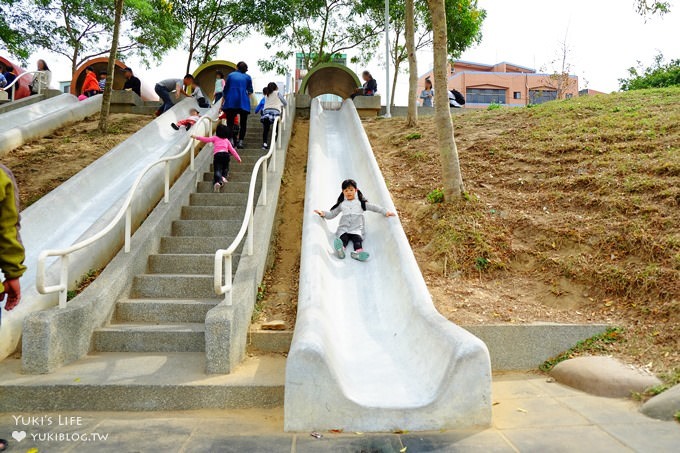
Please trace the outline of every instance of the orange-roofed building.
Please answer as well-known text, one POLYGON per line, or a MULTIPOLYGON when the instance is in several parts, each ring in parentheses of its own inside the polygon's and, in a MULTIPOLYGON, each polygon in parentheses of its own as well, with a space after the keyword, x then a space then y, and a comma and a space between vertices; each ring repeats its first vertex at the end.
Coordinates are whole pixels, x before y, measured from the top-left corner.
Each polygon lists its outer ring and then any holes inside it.
MULTIPOLYGON (((490 65, 459 60, 454 60, 452 68, 449 64, 448 90, 454 89, 462 93, 466 101, 464 108, 484 108, 491 104, 498 104, 512 106, 525 106, 529 104, 538 104, 560 98, 570 98, 578 95, 578 77, 573 75, 560 77, 539 73, 534 69, 506 62, 490 65)), ((429 78, 433 82, 432 69, 418 78, 418 92, 424 89, 425 80, 429 78)))

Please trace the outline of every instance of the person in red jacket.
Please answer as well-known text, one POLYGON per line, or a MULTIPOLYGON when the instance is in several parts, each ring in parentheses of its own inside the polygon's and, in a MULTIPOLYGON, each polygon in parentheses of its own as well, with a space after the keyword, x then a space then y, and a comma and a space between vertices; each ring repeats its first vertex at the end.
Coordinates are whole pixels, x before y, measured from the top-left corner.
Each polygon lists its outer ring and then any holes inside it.
POLYGON ((100 94, 101 92, 98 79, 93 67, 89 65, 86 69, 86 74, 85 79, 82 86, 81 94, 87 97, 91 97, 97 94, 100 94))

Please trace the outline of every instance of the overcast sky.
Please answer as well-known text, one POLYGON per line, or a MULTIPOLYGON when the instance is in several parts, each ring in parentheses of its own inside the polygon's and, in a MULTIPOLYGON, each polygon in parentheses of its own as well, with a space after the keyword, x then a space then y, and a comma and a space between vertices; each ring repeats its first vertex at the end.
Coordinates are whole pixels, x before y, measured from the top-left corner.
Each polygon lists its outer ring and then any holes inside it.
MULTIPOLYGON (((618 90, 618 79, 626 75, 626 69, 640 60, 647 65, 660 50, 668 59, 680 57, 680 2, 673 1, 673 12, 661 18, 655 17, 646 21, 634 12, 634 0, 572 0, 568 2, 551 0, 479 0, 479 5, 487 11, 481 44, 465 52, 461 59, 489 64, 504 61, 535 68, 550 70, 552 61, 557 57, 560 43, 565 38, 571 49, 570 61, 573 73, 579 76, 581 89, 587 83, 589 88, 607 92, 618 90)), ((266 55, 265 40, 257 35, 240 43, 224 44, 219 52, 217 58, 235 61, 243 60, 249 63, 256 90, 271 80, 283 80, 280 76, 261 73, 257 68, 256 60, 266 55)), ((173 51, 165 57, 162 64, 145 69, 134 59, 128 59, 127 64, 136 68, 137 75, 152 86, 156 81, 169 77, 182 77, 186 63, 184 51, 173 51)), ((69 66, 67 60, 46 52, 37 52, 32 59, 29 67, 34 68, 37 58, 45 58, 54 72, 53 83, 69 78, 69 66)), ((384 92, 385 80, 384 66, 379 63, 384 57, 384 46, 380 46, 376 60, 367 66, 379 82, 379 90, 384 92)), ((418 53, 419 75, 431 68, 432 58, 431 49, 418 53)), ((405 105, 407 100, 407 76, 402 73, 397 91, 397 105, 405 105)), ((351 67, 358 72, 363 67, 351 67)))

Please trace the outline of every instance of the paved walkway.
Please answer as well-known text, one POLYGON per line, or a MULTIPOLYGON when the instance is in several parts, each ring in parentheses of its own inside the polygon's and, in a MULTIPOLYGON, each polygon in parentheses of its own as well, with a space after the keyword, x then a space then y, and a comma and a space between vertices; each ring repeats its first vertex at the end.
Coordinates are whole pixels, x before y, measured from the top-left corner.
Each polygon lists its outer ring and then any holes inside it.
POLYGON ((324 433, 321 439, 312 438, 309 434, 283 434, 283 408, 226 411, 156 412, 149 413, 109 412, 31 414, 0 414, 0 437, 10 440, 9 452, 25 452, 34 447, 41 452, 188 452, 259 452, 358 452, 375 453, 408 452, 629 452, 680 452, 680 423, 654 421, 639 413, 635 402, 590 396, 556 383, 548 383, 545 376, 530 374, 503 374, 494 376, 493 393, 493 427, 479 431, 454 431, 398 434, 324 433), (19 437, 24 430, 27 436, 19 443, 11 437, 14 430, 19 437))

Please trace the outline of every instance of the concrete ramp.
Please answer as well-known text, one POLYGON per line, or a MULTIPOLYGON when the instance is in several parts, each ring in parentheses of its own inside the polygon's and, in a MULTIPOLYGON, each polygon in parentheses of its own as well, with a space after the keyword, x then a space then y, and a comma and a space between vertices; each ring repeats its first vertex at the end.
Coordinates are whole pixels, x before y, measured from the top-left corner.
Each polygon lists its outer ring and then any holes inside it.
POLYGON ((285 397, 285 430, 290 431, 339 429, 357 431, 426 430, 488 426, 491 420, 491 372, 489 354, 483 342, 465 330, 449 322, 436 311, 399 220, 367 212, 365 247, 372 257, 366 262, 335 258, 331 244, 338 220, 325 221, 313 213, 313 209, 329 209, 339 195, 342 180, 353 177, 369 201, 394 209, 392 201, 353 103, 346 100, 339 111, 324 111, 316 98, 312 103, 301 259, 301 271, 296 329, 287 361, 285 397))

